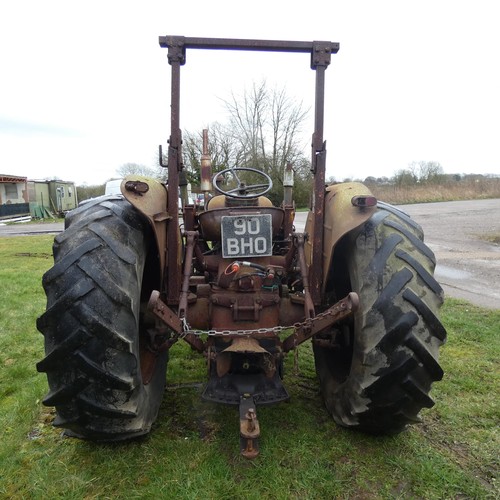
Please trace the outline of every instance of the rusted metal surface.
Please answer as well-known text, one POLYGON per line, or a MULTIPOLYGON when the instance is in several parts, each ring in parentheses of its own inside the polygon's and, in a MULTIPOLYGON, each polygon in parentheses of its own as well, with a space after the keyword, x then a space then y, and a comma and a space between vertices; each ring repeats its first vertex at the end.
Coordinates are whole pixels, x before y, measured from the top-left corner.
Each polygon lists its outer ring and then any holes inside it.
MULTIPOLYGON (((161 299, 159 291, 153 291, 148 304, 148 311, 152 313, 174 332, 180 334, 183 330, 182 322, 178 315, 171 310, 161 299)), ((201 353, 205 351, 205 344, 200 338, 192 334, 186 334, 181 337, 194 349, 201 353)), ((179 337, 179 335, 175 335, 172 339, 168 346, 169 348, 179 337)))
POLYGON ((185 231, 186 241, 186 247, 184 261, 182 286, 181 290, 178 311, 179 318, 185 318, 188 305, 189 285, 193 261, 194 246, 198 237, 198 233, 194 231, 185 231))
POLYGON ((168 60, 171 67, 171 132, 169 140, 167 169, 168 173, 168 186, 169 194, 167 211, 171 217, 168 224, 167 241, 167 265, 165 271, 166 275, 164 280, 167 285, 167 303, 174 305, 178 303, 181 284, 181 240, 179 228, 179 209, 178 202, 179 180, 179 173, 182 168, 182 134, 180 128, 180 66, 185 63, 184 50, 181 44, 175 43, 168 49, 168 60))
POLYGON ((163 302, 160 297, 160 292, 156 291, 153 291, 149 300, 148 306, 147 307, 149 312, 153 313, 157 317, 165 324, 175 332, 179 334, 182 330, 182 324, 180 319, 178 315, 163 302))
POLYGON ((167 222, 171 216, 166 212, 167 200, 167 191, 164 185, 157 180, 135 175, 129 175, 121 182, 121 191, 124 197, 140 212, 147 218, 154 232, 160 266, 161 277, 165 268, 165 264, 167 233, 167 222))
POLYGON ((211 297, 212 308, 211 323, 213 329, 255 329, 276 326, 279 316, 279 296, 277 293, 262 291, 248 292, 244 293, 233 290, 219 289, 215 290, 211 297))
POLYGON ((182 60, 183 65, 186 60, 186 49, 232 50, 282 52, 311 53, 311 66, 318 65, 327 54, 337 53, 339 49, 339 44, 334 42, 287 41, 277 40, 243 39, 231 39, 175 36, 160 36, 159 39, 160 46, 166 48, 182 60))
POLYGON ((143 348, 140 352, 141 377, 144 384, 149 384, 153 376, 156 365, 158 354, 147 348, 143 348))
POLYGON ((259 366, 268 378, 272 378, 276 371, 276 365, 274 360, 272 354, 261 346, 256 338, 249 337, 238 337, 233 339, 230 345, 216 356, 216 367, 218 376, 222 377, 228 373, 233 363, 233 356, 249 354, 256 354, 253 358, 255 362, 255 366, 259 366))
POLYGON ((250 395, 244 395, 241 399, 239 410, 240 416, 240 447, 242 456, 249 459, 253 459, 257 457, 259 453, 258 439, 260 436, 260 426, 256 412, 256 406, 253 397, 250 395))
POLYGON ((315 313, 314 310, 314 305, 311 297, 309 285, 308 270, 306 263, 304 248, 305 237, 303 233, 295 233, 294 236, 294 240, 298 249, 299 259, 299 264, 302 277, 304 292, 304 313, 306 318, 313 317, 315 313))
POLYGON ((358 309, 359 305, 359 299, 356 293, 352 292, 348 294, 348 296, 335 304, 326 311, 315 317, 308 320, 303 324, 291 335, 283 342, 283 353, 288 352, 315 335, 330 327, 337 322, 348 317, 358 309))
POLYGON ((331 51, 323 42, 315 42, 312 57, 316 71, 315 112, 315 125, 312 140, 312 150, 311 163, 314 176, 314 187, 312 205, 312 211, 314 219, 313 231, 310 235, 312 242, 312 264, 310 270, 310 279, 312 300, 315 305, 320 305, 322 301, 321 289, 324 277, 321 271, 323 248, 323 232, 325 180, 326 160, 326 143, 323 138, 324 116, 324 104, 325 72, 330 62, 331 51))

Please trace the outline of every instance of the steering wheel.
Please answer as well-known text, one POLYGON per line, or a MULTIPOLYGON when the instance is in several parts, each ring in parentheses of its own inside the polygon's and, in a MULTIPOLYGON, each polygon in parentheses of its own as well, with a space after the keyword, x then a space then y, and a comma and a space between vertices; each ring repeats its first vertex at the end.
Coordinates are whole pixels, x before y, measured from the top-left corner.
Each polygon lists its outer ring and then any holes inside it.
POLYGON ((271 178, 265 173, 254 168, 240 167, 233 167, 221 171, 215 174, 213 178, 213 185, 220 194, 233 198, 242 199, 250 199, 259 197, 270 191, 273 185, 271 178), (256 175, 264 178, 264 182, 259 184, 253 184, 256 175), (223 182, 228 186, 227 190, 222 189, 219 185, 223 182))

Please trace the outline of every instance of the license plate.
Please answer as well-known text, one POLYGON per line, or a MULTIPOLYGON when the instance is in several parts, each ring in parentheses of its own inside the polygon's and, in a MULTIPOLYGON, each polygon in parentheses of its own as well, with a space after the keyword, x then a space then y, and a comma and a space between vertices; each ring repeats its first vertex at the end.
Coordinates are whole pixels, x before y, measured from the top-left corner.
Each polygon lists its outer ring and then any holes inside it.
POLYGON ((272 255, 272 216, 269 214, 261 215, 248 215, 226 216, 221 216, 222 254, 224 258, 255 257, 268 256, 272 255))

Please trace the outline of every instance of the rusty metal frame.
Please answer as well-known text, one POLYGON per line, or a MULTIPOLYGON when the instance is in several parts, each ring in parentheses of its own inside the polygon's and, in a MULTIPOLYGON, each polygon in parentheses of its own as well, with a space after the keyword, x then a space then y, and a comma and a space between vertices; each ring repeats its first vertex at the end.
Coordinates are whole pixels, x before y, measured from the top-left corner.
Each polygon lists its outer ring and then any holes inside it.
POLYGON ((171 75, 171 129, 168 152, 168 212, 171 217, 167 234, 167 262, 165 280, 168 304, 178 304, 181 287, 181 263, 178 206, 179 174, 182 169, 182 136, 180 126, 180 67, 186 63, 186 49, 233 50, 274 52, 307 53, 311 54, 311 69, 316 71, 314 132, 312 138, 312 169, 314 176, 314 194, 311 208, 314 215, 313 234, 309 235, 313 244, 313 248, 309 273, 312 300, 315 305, 321 305, 323 236, 325 184, 326 144, 323 138, 324 110, 325 71, 330 63, 331 55, 339 51, 339 43, 324 41, 297 41, 203 38, 175 36, 159 36, 160 47, 168 48, 168 61, 172 68, 171 75))

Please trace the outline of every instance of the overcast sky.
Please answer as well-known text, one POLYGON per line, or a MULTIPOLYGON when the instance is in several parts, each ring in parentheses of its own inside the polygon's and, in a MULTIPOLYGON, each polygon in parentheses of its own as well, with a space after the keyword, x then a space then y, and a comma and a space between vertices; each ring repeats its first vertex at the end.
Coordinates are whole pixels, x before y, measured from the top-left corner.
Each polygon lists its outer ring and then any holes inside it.
MULTIPOLYGON (((165 145, 169 134, 170 67, 167 61, 167 50, 159 48, 158 35, 336 41, 341 45, 326 73, 326 104, 327 176, 344 177, 390 176, 413 161, 438 161, 447 173, 500 173, 500 2, 496 0, 395 0, 307 1, 255 0, 251 2, 194 0, 93 1, 5 0, 0 3, 0 174, 21 175, 33 179, 56 178, 95 185, 115 176, 118 166, 130 162, 154 166, 158 143, 165 145)), ((259 59, 255 54, 239 53, 223 56, 220 52, 188 51, 187 64, 182 69, 181 128, 196 132, 212 122, 226 120, 221 100, 265 78, 270 85, 286 86, 288 94, 309 107, 314 92, 314 72, 310 70, 307 56, 267 54, 259 59)))

